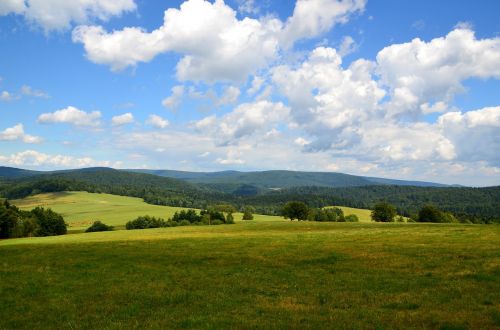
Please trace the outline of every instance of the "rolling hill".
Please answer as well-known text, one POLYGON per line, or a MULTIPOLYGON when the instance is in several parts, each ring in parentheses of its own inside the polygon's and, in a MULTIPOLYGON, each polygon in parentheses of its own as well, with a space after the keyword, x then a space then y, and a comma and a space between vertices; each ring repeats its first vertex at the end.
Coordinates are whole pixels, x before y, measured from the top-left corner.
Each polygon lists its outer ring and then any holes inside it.
POLYGON ((306 186, 333 187, 350 187, 374 185, 394 185, 409 186, 432 187, 444 187, 449 185, 430 182, 398 180, 382 178, 357 176, 342 173, 328 172, 310 172, 278 170, 250 172, 229 171, 213 172, 193 172, 169 170, 154 170, 130 169, 126 171, 152 174, 155 175, 179 179, 195 183, 208 184, 209 186, 217 188, 237 187, 241 185, 248 185, 256 187, 258 189, 279 189, 306 186))

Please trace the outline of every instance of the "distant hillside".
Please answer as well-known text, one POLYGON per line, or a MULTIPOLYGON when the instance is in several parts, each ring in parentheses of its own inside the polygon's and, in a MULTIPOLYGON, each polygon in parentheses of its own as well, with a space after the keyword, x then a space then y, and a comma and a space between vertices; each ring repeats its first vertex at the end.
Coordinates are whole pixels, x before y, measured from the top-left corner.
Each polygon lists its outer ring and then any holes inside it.
POLYGON ((429 182, 397 180, 381 178, 356 176, 341 173, 325 172, 309 172, 277 170, 270 171, 250 172, 227 171, 219 172, 195 172, 164 170, 140 170, 132 169, 126 171, 145 173, 180 179, 191 182, 206 184, 210 187, 221 191, 230 192, 243 186, 252 186, 259 190, 263 190, 284 189, 294 187, 316 186, 319 187, 351 187, 375 185, 393 185, 410 186, 433 187, 446 187, 447 185, 429 182))
POLYGON ((44 172, 28 170, 10 167, 8 167, 0 166, 0 178, 19 178, 32 176, 44 173, 44 172))
MULTIPOLYGON (((256 172, 247 173, 237 172, 197 173, 198 179, 176 179, 152 174, 131 172, 106 168, 90 168, 74 170, 38 173, 18 171, 3 168, 3 173, 14 177, 0 179, 0 198, 16 199, 44 192, 76 191, 99 192, 126 196, 139 197, 149 204, 201 208, 216 204, 233 204, 238 210, 247 205, 253 206, 259 214, 280 214, 282 206, 289 201, 302 201, 313 207, 320 207, 338 205, 361 208, 372 208, 377 201, 388 201, 397 207, 399 213, 407 216, 415 214, 422 205, 432 204, 444 210, 452 212, 461 219, 476 222, 500 222, 500 210, 497 205, 500 198, 500 187, 475 188, 461 187, 436 187, 401 185, 376 184, 365 178, 336 173, 321 173, 278 171, 256 172), (206 183, 198 183, 194 181, 201 181, 206 183), (338 184, 333 187, 326 186, 338 184)), ((189 177, 189 172, 176 172, 178 176, 189 177)))

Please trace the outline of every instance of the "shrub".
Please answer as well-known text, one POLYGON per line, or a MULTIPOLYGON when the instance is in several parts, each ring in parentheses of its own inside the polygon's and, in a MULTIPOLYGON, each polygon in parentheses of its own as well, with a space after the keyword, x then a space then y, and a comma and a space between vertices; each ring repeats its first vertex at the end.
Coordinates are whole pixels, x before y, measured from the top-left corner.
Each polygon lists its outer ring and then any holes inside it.
POLYGON ((312 221, 327 222, 325 221, 336 222, 334 221, 340 222, 344 222, 344 215, 343 211, 339 208, 335 207, 331 208, 319 209, 309 209, 308 218, 308 220, 312 221))
POLYGON ((377 203, 371 213, 371 217, 373 221, 380 222, 393 222, 396 215, 396 210, 394 206, 386 202, 379 202, 381 203, 377 203))
POLYGON ((217 220, 214 220, 210 223, 213 225, 220 225, 224 224, 224 222, 220 220, 216 219, 217 220))
POLYGON ((41 207, 37 207, 31 211, 32 215, 36 218, 38 225, 37 236, 47 236, 62 235, 67 233, 67 225, 61 215, 55 212, 50 209, 45 209, 41 207))
POLYGON ((191 222, 187 220, 183 220, 179 222, 179 226, 187 226, 191 225, 191 222))
POLYGON ((400 217, 399 215, 396 219, 397 222, 402 222, 400 223, 404 222, 405 222, 405 221, 404 217, 400 215, 400 217))
POLYGON ((242 220, 252 220, 254 219, 253 212, 252 208, 248 207, 245 207, 243 211, 243 216, 242 220))
POLYGON ((85 231, 88 232, 98 232, 107 231, 111 231, 115 228, 113 226, 109 226, 105 224, 98 220, 97 221, 93 221, 95 222, 85 231))
POLYGON ((446 223, 453 223, 458 222, 456 218, 451 213, 447 212, 442 212, 437 208, 431 205, 425 205, 419 212, 417 221, 420 222, 446 223))
POLYGON ((159 218, 157 218, 146 215, 147 216, 141 216, 135 219, 128 222, 127 221, 126 228, 127 230, 136 229, 144 229, 153 228, 166 227, 166 223, 163 219, 159 218))
POLYGON ((308 207, 305 203, 301 202, 293 201, 292 202, 288 202, 283 208, 282 213, 285 219, 289 219, 292 221, 295 219, 300 220, 304 220, 308 219, 309 213, 309 209, 308 207))
POLYGON ((191 209, 187 210, 181 210, 180 212, 176 212, 172 218, 172 220, 178 222, 183 222, 181 221, 186 220, 192 223, 193 223, 201 221, 202 216, 197 214, 195 210, 191 209))
POLYGON ((345 217, 345 221, 348 222, 359 222, 359 220, 358 216, 354 215, 355 214, 351 214, 346 216, 345 217))

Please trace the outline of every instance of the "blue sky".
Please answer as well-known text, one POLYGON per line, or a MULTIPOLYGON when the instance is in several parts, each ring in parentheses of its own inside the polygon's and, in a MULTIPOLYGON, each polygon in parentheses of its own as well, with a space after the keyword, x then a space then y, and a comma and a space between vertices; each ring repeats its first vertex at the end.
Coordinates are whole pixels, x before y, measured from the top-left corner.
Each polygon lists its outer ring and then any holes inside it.
POLYGON ((478 186, 500 184, 500 22, 495 16, 500 10, 499 1, 380 1, 348 0, 251 1, 247 0, 219 1, 188 0, 184 1, 103 0, 65 2, 61 0, 4 0, 0 5, 0 165, 39 169, 53 169, 95 166, 109 166, 121 168, 156 168, 209 171, 230 169, 243 170, 281 169, 342 172, 361 175, 455 183, 478 186))

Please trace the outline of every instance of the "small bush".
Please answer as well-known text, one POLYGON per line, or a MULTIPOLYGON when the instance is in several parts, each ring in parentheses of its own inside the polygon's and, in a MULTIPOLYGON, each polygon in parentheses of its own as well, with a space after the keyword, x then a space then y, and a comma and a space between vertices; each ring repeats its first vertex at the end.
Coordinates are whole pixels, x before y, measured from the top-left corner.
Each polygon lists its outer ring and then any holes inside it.
POLYGON ((145 215, 147 216, 141 216, 135 219, 128 222, 127 221, 126 228, 127 230, 136 229, 144 229, 153 228, 166 227, 167 223, 162 219, 149 216, 145 215))
POLYGON ((224 224, 224 222, 220 220, 216 219, 217 220, 214 220, 210 223, 213 225, 220 225, 224 224))
POLYGON ((344 217, 344 218, 346 222, 359 222, 359 220, 358 216, 354 215, 355 214, 351 214, 344 217))
POLYGON ((242 220, 253 220, 254 218, 253 214, 252 214, 254 210, 250 207, 245 207, 243 211, 243 216, 242 220))
POLYGON ((109 226, 105 224, 98 220, 97 221, 93 221, 95 222, 84 232, 98 232, 107 231, 111 231, 115 228, 113 226, 109 226))
POLYGON ((401 222, 399 223, 405 222, 405 220, 403 216, 399 216, 396 218, 396 222, 401 222))
POLYGON ((182 220, 181 222, 180 220, 179 226, 187 226, 191 225, 191 222, 188 220, 182 220))

